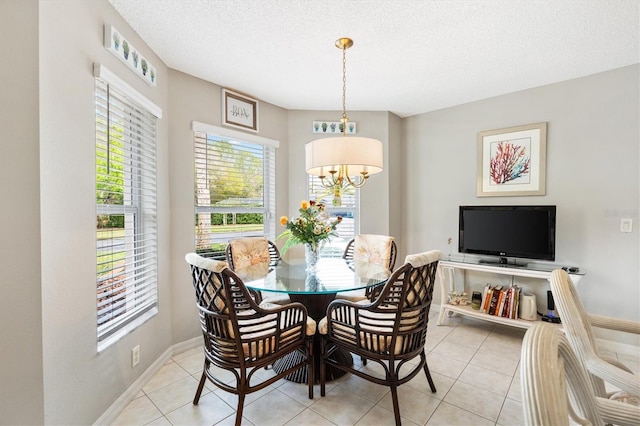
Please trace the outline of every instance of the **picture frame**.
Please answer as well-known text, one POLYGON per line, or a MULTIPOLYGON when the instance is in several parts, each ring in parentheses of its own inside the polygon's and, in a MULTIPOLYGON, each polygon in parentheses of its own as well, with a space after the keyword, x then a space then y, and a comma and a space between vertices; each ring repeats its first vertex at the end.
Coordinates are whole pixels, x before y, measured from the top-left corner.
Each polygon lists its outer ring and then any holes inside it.
POLYGON ((532 124, 479 132, 477 138, 477 197, 504 196, 533 196, 546 195, 546 157, 547 125, 546 121, 532 124))
POLYGON ((222 122, 224 125, 254 132, 258 132, 258 101, 241 94, 232 91, 227 89, 222 89, 222 111, 223 115, 222 122))

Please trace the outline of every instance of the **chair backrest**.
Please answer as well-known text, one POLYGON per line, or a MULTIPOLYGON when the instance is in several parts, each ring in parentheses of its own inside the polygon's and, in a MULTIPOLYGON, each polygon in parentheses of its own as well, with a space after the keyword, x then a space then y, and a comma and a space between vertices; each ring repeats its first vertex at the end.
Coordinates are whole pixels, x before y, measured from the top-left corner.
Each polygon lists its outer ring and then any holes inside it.
POLYGON ((249 237, 247 238, 240 238, 231 240, 226 248, 226 259, 230 269, 237 272, 241 272, 244 276, 248 271, 250 276, 252 272, 257 272, 255 275, 261 274, 266 275, 268 268, 277 265, 282 258, 276 244, 264 237, 249 237))
MULTIPOLYGON (((404 264, 393 273, 370 308, 373 313, 372 321, 376 321, 376 314, 395 313, 393 321, 393 330, 390 336, 389 347, 393 348, 396 355, 408 355, 412 356, 422 350, 426 341, 426 333, 429 314, 432 301, 438 263, 442 256, 441 251, 434 250, 419 254, 407 256, 404 264)), ((371 335, 377 335, 375 331, 371 335)))
POLYGON ((190 265, 194 288, 196 295, 196 302, 198 306, 223 316, 227 319, 232 319, 240 312, 251 310, 255 304, 242 280, 228 268, 227 263, 203 257, 194 253, 188 253, 185 257, 186 262, 190 265))
POLYGON ((520 373, 524 415, 526 425, 531 426, 560 425, 569 425, 569 415, 580 424, 586 424, 578 420, 588 419, 593 425, 604 425, 603 420, 598 409, 597 400, 587 375, 579 359, 561 330, 549 324, 537 323, 527 331, 522 343, 520 373), (568 392, 573 396, 568 398, 568 392), (576 415, 582 418, 577 420, 576 415))
MULTIPOLYGON (((590 359, 599 357, 595 336, 590 324, 589 318, 570 277, 564 270, 559 269, 552 272, 550 283, 551 290, 554 298, 555 309, 560 317, 568 339, 577 355, 582 360, 583 364, 590 359)), ((602 397, 606 397, 607 393, 603 379, 589 373, 596 396, 602 397)))
POLYGON ((397 246, 393 237, 383 235, 361 234, 348 242, 342 257, 346 260, 360 260, 381 265, 386 266, 392 271, 395 267, 397 252, 397 246))
POLYGON ((242 280, 223 262, 205 258, 195 253, 188 253, 185 257, 186 262, 190 265, 207 356, 214 364, 234 368, 243 368, 247 363, 275 356, 290 345, 301 342, 305 337, 307 317, 306 310, 301 304, 286 311, 282 309, 266 312, 256 304, 242 280))

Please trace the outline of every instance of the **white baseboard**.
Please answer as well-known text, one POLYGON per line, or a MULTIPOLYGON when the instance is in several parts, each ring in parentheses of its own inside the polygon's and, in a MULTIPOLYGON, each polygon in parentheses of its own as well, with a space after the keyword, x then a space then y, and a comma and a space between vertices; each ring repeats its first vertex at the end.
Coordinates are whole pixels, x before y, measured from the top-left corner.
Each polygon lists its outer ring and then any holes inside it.
POLYGON ((144 386, 173 356, 194 348, 202 344, 202 337, 197 337, 171 346, 163 353, 141 375, 96 421, 93 425, 111 425, 129 404, 132 401, 138 396, 144 386))

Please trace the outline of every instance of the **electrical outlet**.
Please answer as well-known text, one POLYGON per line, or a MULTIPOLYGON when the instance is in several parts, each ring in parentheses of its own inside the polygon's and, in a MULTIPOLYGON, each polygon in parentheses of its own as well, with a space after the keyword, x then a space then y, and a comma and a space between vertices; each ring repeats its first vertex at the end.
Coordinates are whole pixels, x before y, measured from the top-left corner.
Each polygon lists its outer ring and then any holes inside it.
POLYGON ((627 233, 633 232, 632 231, 632 224, 633 222, 631 218, 622 218, 620 221, 620 232, 627 233))
POLYGON ((138 345, 134 347, 131 352, 131 361, 132 367, 135 367, 140 361, 140 346, 138 345))

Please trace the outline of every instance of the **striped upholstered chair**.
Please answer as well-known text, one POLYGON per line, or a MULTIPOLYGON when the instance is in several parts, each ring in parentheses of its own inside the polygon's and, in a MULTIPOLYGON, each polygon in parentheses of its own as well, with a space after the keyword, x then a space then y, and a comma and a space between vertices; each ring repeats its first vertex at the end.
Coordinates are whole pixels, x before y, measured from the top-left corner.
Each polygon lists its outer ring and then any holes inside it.
POLYGON ((373 302, 365 300, 358 302, 343 300, 335 300, 328 305, 326 317, 321 320, 318 327, 321 334, 321 351, 322 355, 320 374, 321 395, 325 396, 326 370, 328 366, 346 371, 371 382, 390 387, 396 424, 400 424, 400 415, 397 388, 410 380, 423 370, 429 383, 432 392, 437 392, 428 368, 424 346, 438 263, 441 256, 440 251, 435 250, 406 257, 404 265, 396 269, 373 302), (374 369, 359 369, 332 359, 331 355, 338 350, 345 350, 382 367, 374 369))

